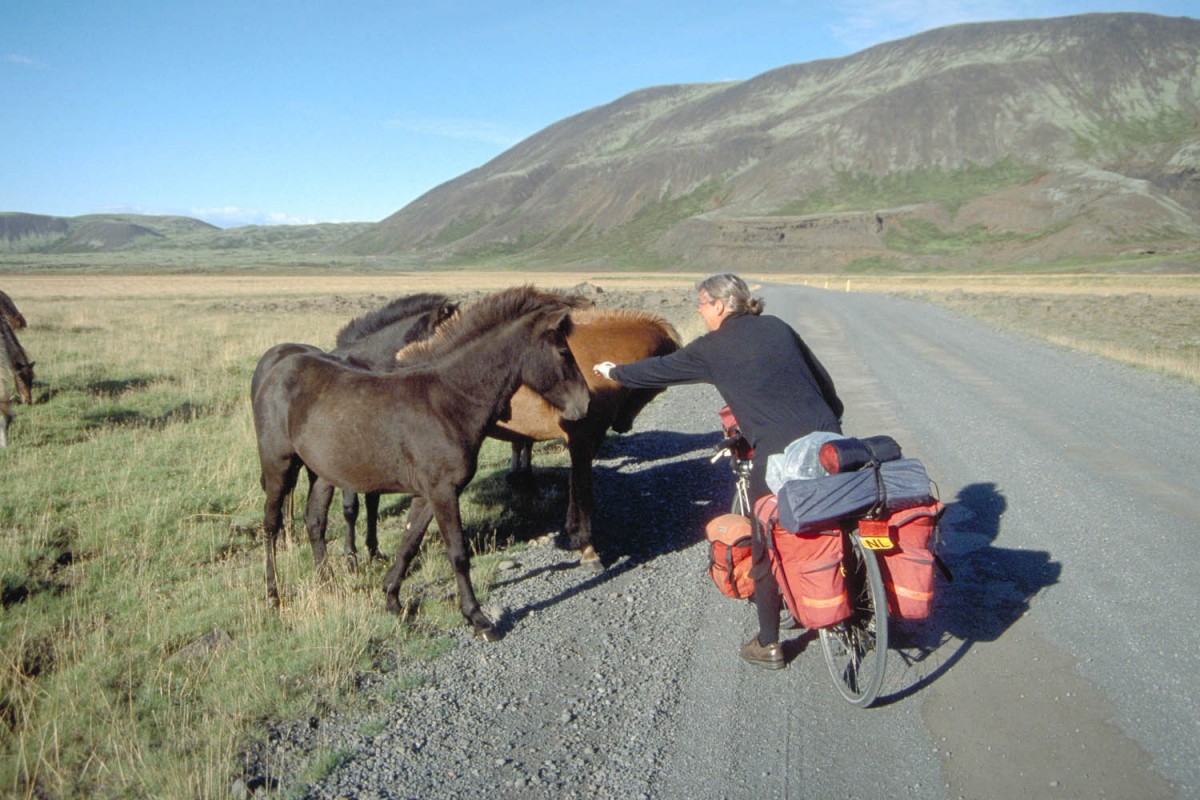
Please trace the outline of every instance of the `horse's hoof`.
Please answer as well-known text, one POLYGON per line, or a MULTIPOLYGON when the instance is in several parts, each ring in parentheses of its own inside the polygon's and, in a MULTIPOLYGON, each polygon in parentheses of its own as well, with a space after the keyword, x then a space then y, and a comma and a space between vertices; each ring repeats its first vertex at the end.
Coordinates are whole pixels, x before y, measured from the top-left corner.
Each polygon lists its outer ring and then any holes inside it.
POLYGON ((355 554, 346 554, 346 562, 348 570, 352 573, 358 573, 358 562, 355 554))
POLYGON ((602 560, 597 556, 589 558, 585 557, 579 563, 580 566, 587 571, 597 574, 603 573, 605 569, 602 560))
POLYGON ((498 642, 502 638, 500 633, 494 626, 476 626, 475 631, 475 636, 486 642, 498 642))

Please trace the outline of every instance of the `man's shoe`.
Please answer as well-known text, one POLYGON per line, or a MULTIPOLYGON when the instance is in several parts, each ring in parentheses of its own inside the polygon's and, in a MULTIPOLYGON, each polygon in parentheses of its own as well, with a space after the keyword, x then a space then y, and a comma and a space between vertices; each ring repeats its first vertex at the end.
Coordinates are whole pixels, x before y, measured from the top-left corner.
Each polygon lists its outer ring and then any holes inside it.
POLYGON ((768 669, 783 669, 786 665, 781 643, 777 642, 766 645, 760 644, 757 635, 741 647, 740 655, 743 659, 752 664, 768 669))

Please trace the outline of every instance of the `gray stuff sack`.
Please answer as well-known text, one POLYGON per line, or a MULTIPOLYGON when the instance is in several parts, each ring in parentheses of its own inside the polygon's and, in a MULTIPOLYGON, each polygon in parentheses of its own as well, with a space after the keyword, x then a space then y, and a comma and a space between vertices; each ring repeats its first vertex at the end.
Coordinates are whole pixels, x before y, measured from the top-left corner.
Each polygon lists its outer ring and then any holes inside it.
POLYGON ((795 533, 831 527, 829 523, 866 513, 882 499, 884 510, 889 513, 926 504, 933 501, 932 486, 923 464, 917 459, 901 458, 879 464, 877 477, 874 467, 805 480, 792 480, 782 485, 777 493, 779 523, 786 530, 795 533))

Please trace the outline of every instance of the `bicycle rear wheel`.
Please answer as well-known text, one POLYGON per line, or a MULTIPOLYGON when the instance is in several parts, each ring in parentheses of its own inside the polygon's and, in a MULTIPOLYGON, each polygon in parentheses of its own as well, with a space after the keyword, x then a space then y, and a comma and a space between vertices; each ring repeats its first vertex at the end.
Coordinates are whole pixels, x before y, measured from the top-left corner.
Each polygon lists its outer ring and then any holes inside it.
POLYGON ((819 635, 826 662, 836 688, 841 696, 856 707, 867 707, 876 699, 882 685, 888 646, 887 602, 881 573, 875 552, 864 548, 855 534, 847 535, 843 564, 852 610, 851 616, 843 622, 819 629, 819 635))

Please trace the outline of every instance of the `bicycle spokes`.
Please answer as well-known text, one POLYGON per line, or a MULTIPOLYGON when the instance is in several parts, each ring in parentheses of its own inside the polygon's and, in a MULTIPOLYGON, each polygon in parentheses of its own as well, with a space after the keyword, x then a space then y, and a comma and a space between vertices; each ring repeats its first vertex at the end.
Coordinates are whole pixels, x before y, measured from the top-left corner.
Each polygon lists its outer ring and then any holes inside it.
POLYGON ((820 637, 829 670, 838 691, 846 700, 859 707, 869 706, 875 699, 881 687, 887 650, 887 612, 881 574, 873 552, 865 550, 853 535, 847 535, 843 566, 854 612, 847 620, 820 630, 820 637))

